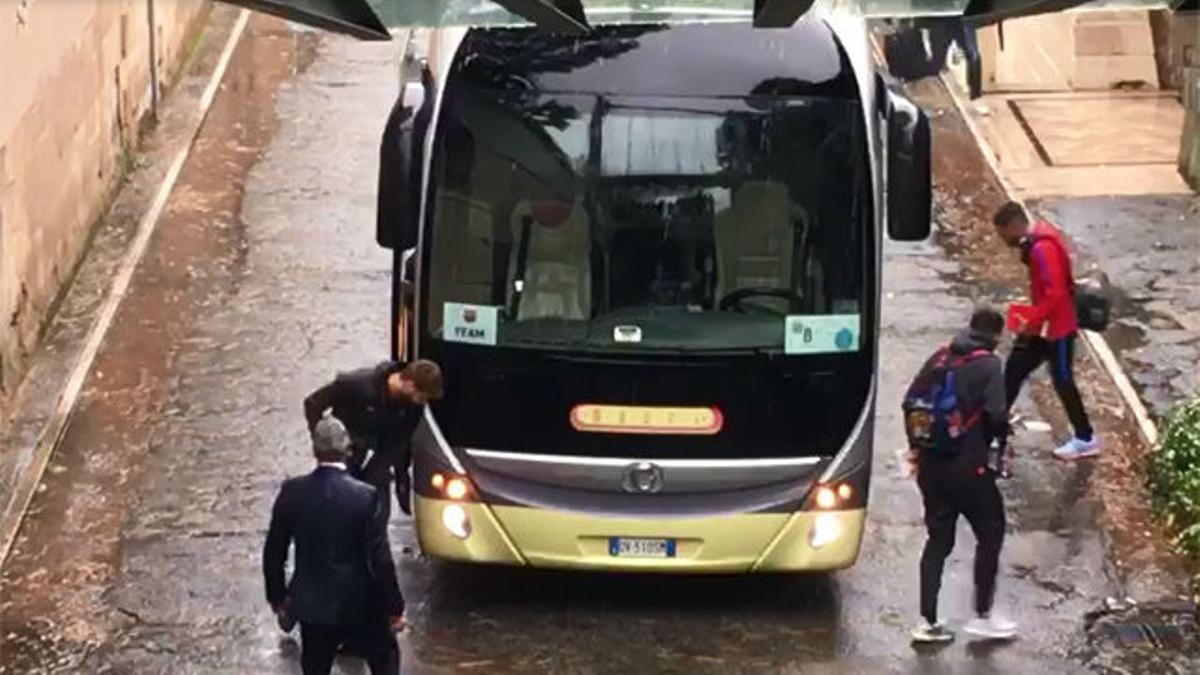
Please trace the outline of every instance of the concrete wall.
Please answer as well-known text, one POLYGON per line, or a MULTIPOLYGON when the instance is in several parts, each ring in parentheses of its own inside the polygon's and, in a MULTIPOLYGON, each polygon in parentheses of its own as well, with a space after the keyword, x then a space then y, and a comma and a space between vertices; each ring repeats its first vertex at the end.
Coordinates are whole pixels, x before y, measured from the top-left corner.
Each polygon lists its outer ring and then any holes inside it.
POLYGON ((1148 89, 1158 89, 1159 83, 1149 11, 1094 10, 1051 13, 1012 20, 980 29, 977 34, 981 56, 983 87, 985 91, 1022 91, 1106 90, 1127 83, 1139 83, 1148 89))
POLYGON ((0 0, 0 398, 16 387, 27 356, 35 346, 46 315, 84 252, 90 234, 120 179, 128 150, 136 143, 139 124, 150 108, 150 5, 153 1, 156 60, 161 87, 183 66, 191 41, 210 8, 207 0, 0 0))
POLYGON ((1200 13, 1181 13, 1155 12, 1151 18, 1154 35, 1156 54, 1160 75, 1164 88, 1182 90, 1184 85, 1183 69, 1188 66, 1200 66, 1200 13))
POLYGON ((1185 118, 1178 163, 1180 173, 1196 193, 1200 193, 1200 65, 1183 67, 1180 70, 1183 87, 1182 95, 1185 111, 1185 118))

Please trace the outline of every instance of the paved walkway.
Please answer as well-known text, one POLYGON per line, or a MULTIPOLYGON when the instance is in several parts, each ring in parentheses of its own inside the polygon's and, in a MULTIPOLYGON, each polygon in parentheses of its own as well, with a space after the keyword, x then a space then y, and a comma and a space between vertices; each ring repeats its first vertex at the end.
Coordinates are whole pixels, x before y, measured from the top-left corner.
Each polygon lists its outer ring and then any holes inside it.
POLYGON ((1021 198, 1161 195, 1165 194, 1188 195, 1191 191, 1175 167, 1183 125, 1183 108, 1175 92, 1053 92, 1049 93, 1007 93, 986 95, 970 106, 973 121, 985 137, 998 165, 1021 198))
POLYGON ((1037 213, 1058 225, 1070 236, 1077 255, 1077 273, 1104 272, 1115 291, 1116 320, 1105 336, 1150 414, 1159 422, 1177 402, 1200 396, 1200 202, 1177 171, 1176 161, 1183 124, 1183 108, 1175 92, 1055 92, 990 94, 964 107, 1013 192, 1037 213))

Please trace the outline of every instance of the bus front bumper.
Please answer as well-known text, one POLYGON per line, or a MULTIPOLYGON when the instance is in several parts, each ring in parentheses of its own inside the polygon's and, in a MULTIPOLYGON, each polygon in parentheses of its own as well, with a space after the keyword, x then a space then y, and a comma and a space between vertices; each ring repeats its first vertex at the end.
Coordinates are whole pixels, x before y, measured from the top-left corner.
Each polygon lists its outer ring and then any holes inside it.
POLYGON ((729 573, 836 570, 851 566, 857 558, 865 519, 865 508, 845 511, 734 514, 699 518, 619 518, 533 508, 457 502, 415 496, 415 519, 423 553, 445 559, 471 562, 582 570, 699 573, 729 573), (615 556, 609 552, 612 537, 672 540, 675 556, 654 558, 615 556), (445 523, 466 515, 466 537, 456 536, 445 523), (462 510, 447 513, 453 506, 462 510))

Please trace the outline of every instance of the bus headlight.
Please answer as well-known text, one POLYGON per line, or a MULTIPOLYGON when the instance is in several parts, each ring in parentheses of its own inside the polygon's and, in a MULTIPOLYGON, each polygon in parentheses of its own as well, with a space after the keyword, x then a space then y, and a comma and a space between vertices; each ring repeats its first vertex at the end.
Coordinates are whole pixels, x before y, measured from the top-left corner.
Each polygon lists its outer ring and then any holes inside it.
POLYGON ((840 521, 837 515, 832 513, 820 513, 815 517, 813 526, 810 535, 810 544, 812 548, 817 549, 827 545, 835 541, 840 535, 842 530, 840 521))
POLYGON ((454 536, 460 539, 466 539, 470 533, 470 524, 469 519, 465 510, 461 505, 456 504, 452 504, 445 507, 442 512, 442 521, 447 530, 454 536))
POLYGON ((822 509, 833 509, 837 504, 837 496, 832 488, 826 486, 822 486, 818 488, 815 497, 815 502, 818 507, 822 509))
POLYGON ((836 508, 848 508, 855 494, 854 490, 847 482, 839 484, 827 484, 818 486, 812 495, 812 504, 821 510, 832 510, 836 508))
POLYGON ((453 500, 458 501, 464 499, 467 495, 469 490, 465 478, 457 477, 449 480, 446 484, 444 492, 447 498, 453 500))
POLYGON ((435 471, 430 478, 430 485, 440 496, 453 501, 465 501, 472 493, 470 484, 466 476, 454 474, 447 474, 435 471))

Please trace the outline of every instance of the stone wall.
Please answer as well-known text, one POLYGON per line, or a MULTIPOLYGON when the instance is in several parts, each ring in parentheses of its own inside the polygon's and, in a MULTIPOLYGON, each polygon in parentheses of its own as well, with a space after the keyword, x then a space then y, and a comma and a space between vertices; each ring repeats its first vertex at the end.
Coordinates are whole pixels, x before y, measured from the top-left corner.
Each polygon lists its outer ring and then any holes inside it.
POLYGON ((1149 11, 1092 10, 1049 13, 1007 21, 982 28, 977 34, 981 56, 983 91, 1041 91, 1104 90, 1127 85, 1156 89, 1160 86, 1149 11))
POLYGON ((151 109, 151 10, 154 17, 154 48, 160 92, 181 69, 210 8, 208 0, 0 0, 0 401, 15 388, 51 308, 84 253, 92 231, 131 160, 141 122, 151 109))

